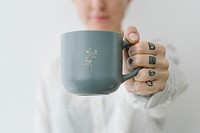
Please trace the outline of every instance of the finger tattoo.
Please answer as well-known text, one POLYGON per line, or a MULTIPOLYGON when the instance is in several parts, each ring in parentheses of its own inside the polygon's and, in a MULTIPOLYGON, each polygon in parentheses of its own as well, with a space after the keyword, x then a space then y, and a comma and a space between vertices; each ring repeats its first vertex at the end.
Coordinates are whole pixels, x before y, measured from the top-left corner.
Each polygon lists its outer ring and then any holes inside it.
POLYGON ((146 80, 146 84, 151 87, 152 85, 153 87, 153 81, 149 81, 151 80, 147 81, 146 80))
POLYGON ((151 70, 148 71, 149 76, 154 76, 155 75, 155 71, 151 70))
POLYGON ((129 65, 132 65, 133 61, 132 57, 131 59, 130 57, 128 60, 129 65))
POLYGON ((149 64, 151 64, 155 65, 156 63, 156 58, 152 56, 149 56, 149 64))
POLYGON ((155 45, 153 43, 149 42, 148 43, 150 51, 151 50, 155 50, 155 45))
POLYGON ((130 56, 131 55, 132 55, 134 51, 131 49, 129 51, 130 56))

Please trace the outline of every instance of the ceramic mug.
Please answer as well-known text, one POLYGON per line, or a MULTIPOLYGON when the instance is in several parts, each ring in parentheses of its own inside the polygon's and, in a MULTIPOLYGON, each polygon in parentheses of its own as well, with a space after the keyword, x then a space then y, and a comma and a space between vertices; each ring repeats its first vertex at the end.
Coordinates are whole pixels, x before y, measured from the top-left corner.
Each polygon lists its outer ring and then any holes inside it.
POLYGON ((109 94, 117 90, 121 83, 132 77, 136 75, 141 68, 139 67, 135 69, 130 73, 126 75, 122 75, 122 50, 127 47, 131 45, 128 41, 123 39, 120 33, 116 32, 109 31, 89 30, 85 30, 81 31, 76 31, 63 33, 61 36, 61 78, 63 85, 69 92, 74 93, 80 95, 90 95, 109 94))

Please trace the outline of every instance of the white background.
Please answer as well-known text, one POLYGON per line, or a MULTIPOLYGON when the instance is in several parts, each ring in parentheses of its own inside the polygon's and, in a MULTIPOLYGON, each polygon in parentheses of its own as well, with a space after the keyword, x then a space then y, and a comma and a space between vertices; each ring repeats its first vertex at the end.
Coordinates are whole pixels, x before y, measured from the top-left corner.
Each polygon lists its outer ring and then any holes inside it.
MULTIPOLYGON (((55 53, 59 52, 59 39, 61 33, 72 30, 79 30, 83 28, 78 19, 72 0, 36 0, 32 1, 28 0, 0 0, 0 133, 34 133, 34 116, 36 88, 43 63, 51 57, 55 53)), ((167 114, 167 123, 164 130, 165 133, 200 133, 200 102, 200 90, 199 86, 200 72, 200 18, 200 0, 135 0, 130 6, 125 19, 124 26, 131 25, 135 25, 138 29, 143 40, 149 40, 153 38, 158 38, 174 45, 177 49, 177 54, 181 60, 181 68, 184 72, 189 84, 188 90, 174 101, 167 114)))

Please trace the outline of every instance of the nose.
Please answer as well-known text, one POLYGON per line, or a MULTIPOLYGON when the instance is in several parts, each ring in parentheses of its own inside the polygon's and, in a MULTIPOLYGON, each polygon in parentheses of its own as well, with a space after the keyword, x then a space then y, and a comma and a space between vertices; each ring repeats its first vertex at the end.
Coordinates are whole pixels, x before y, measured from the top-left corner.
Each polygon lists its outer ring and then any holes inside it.
POLYGON ((105 0, 91 0, 91 5, 92 9, 99 10, 104 10, 105 8, 105 0))

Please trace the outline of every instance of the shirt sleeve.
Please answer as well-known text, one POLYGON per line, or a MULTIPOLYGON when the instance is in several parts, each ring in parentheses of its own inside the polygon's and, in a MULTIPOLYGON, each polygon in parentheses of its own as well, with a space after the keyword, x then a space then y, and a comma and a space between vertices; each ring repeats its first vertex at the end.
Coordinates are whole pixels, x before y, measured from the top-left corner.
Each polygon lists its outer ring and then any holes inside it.
POLYGON ((171 45, 166 45, 167 53, 167 57, 169 61, 169 77, 167 81, 166 85, 163 91, 158 92, 155 94, 151 96, 141 96, 131 93, 127 92, 127 100, 135 109, 146 110, 151 117, 156 118, 161 118, 164 116, 166 109, 175 98, 177 96, 180 94, 187 88, 188 84, 187 84, 183 74, 179 67, 178 66, 179 61, 177 57, 175 52, 175 48, 171 45))

